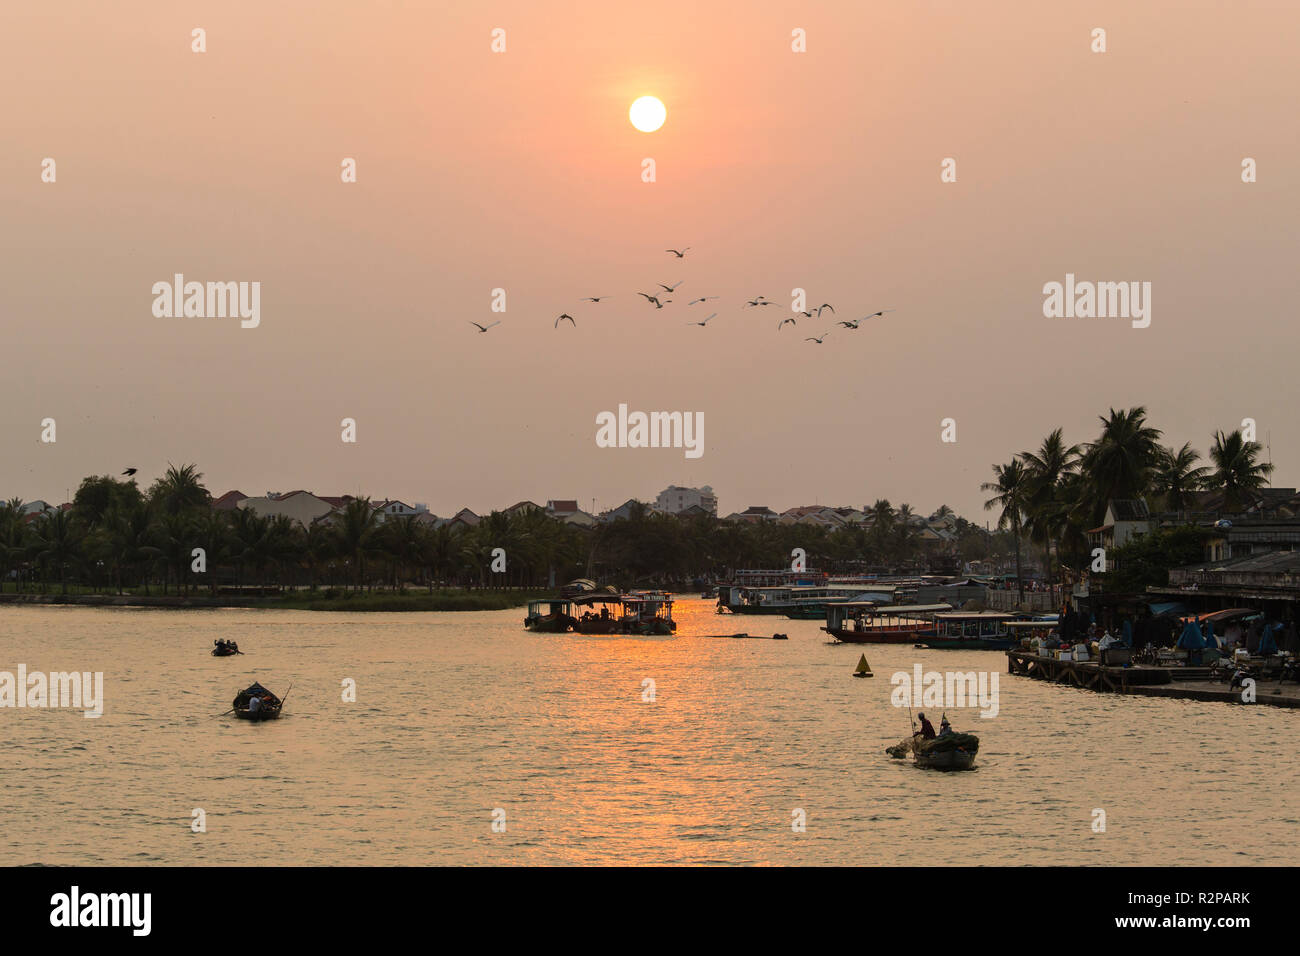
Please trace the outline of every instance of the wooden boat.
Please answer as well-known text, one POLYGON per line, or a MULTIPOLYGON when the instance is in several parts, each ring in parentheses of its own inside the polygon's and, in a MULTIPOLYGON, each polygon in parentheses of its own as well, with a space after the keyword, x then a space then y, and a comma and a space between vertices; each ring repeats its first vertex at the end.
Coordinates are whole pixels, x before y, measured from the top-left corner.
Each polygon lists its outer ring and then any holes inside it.
POLYGON ((910 751, 915 766, 925 769, 946 770, 972 770, 979 746, 979 738, 973 735, 956 733, 926 740, 919 733, 887 749, 888 755, 900 760, 910 751))
POLYGON ((237 694, 233 702, 233 713, 237 718, 254 721, 260 721, 276 719, 280 716, 284 701, 278 697, 257 682, 237 694), (257 707, 253 709, 251 702, 255 697, 258 701, 257 707))
POLYGON ((927 769, 948 770, 968 770, 972 768, 976 757, 976 753, 963 750, 955 750, 926 755, 917 752, 913 754, 914 764, 918 767, 927 769))
POLYGON ((636 591, 622 597, 625 614, 622 620, 624 633, 646 636, 656 635, 665 636, 674 633, 677 626, 672 617, 673 600, 669 593, 661 591, 636 591))
POLYGON ((565 633, 573 629, 575 624, 572 601, 563 597, 529 602, 524 624, 527 630, 545 633, 565 633))
POLYGON ((1007 625, 1014 615, 993 611, 966 611, 935 614, 936 631, 919 641, 930 649, 1008 650, 1020 639, 1011 634, 1007 625))
POLYGON ((211 652, 212 656, 222 657, 225 656, 233 656, 241 653, 238 648, 237 644, 233 642, 224 642, 216 645, 211 652))
POLYGON ((939 612, 952 610, 949 604, 880 606, 870 601, 849 601, 826 605, 826 623, 821 629, 842 643, 914 644, 920 641, 926 641, 936 633, 932 617, 939 612))

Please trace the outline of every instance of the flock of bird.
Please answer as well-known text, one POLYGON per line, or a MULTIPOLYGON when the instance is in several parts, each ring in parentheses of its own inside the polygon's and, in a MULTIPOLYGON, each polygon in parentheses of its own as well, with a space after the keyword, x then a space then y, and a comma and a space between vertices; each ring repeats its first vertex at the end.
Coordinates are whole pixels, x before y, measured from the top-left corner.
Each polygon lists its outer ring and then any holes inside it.
MULTIPOLYGON (((666 297, 674 293, 683 283, 679 281, 671 285, 657 283, 659 289, 652 293, 640 292, 636 293, 657 309, 661 309, 675 300, 666 297)), ((779 320, 777 327, 778 333, 787 323, 796 327, 798 318, 820 318, 825 310, 835 315, 835 308, 829 303, 823 303, 814 309, 799 311, 792 316, 779 320)), ((881 317, 895 309, 881 309, 860 318, 848 320, 838 320, 837 325, 847 330, 858 330, 862 322, 881 317)), ((779 304, 761 295, 746 301, 744 308, 772 306, 779 304)), ((566 311, 555 319, 554 328, 558 329, 561 322, 566 321, 576 328, 576 319, 566 311)), ((614 297, 609 295, 584 296, 579 301, 596 304, 614 297)), ((716 295, 695 297, 686 304, 692 306, 720 298, 716 295)), ((803 339, 820 345, 834 328, 815 336, 809 336, 803 339)), ((701 321, 690 321, 685 324, 705 327, 719 313, 713 312, 701 321)), ((691 246, 680 249, 665 249, 677 259, 684 259, 691 246)), ((471 321, 481 334, 502 322, 498 320, 485 325, 471 321)))

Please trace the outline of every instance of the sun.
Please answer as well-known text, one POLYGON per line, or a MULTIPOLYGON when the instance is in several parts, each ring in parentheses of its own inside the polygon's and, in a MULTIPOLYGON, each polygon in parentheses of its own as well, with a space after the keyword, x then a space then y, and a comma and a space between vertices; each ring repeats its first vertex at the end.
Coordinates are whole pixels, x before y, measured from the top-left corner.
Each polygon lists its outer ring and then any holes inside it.
POLYGON ((629 117, 632 124, 635 128, 643 132, 651 132, 659 129, 663 124, 666 118, 666 109, 663 103, 657 98, 653 96, 642 96, 633 102, 629 110, 629 117))

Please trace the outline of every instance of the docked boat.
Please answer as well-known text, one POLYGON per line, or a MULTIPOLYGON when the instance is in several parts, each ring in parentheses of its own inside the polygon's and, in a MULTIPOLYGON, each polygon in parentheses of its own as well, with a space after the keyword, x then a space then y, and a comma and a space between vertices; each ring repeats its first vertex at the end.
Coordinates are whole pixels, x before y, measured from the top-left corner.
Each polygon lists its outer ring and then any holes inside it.
POLYGON ((1020 639, 1011 633, 1008 624, 1014 616, 1007 613, 988 611, 966 611, 935 614, 936 630, 929 636, 917 641, 932 649, 1007 650, 1020 639))
POLYGON ((280 716, 283 705, 283 700, 255 681, 255 683, 237 694, 233 702, 233 713, 237 718, 254 721, 260 721, 276 719, 280 716))
POLYGON ((732 613, 745 614, 780 615, 793 619, 823 619, 828 605, 852 601, 887 604, 893 601, 893 589, 881 587, 864 588, 861 584, 827 584, 812 586, 783 586, 742 588, 728 607, 732 613))
POLYGON ((874 643, 889 644, 914 644, 920 641, 927 641, 935 634, 934 615, 952 609, 950 604, 917 605, 881 605, 868 601, 847 601, 826 605, 826 623, 821 629, 840 642, 858 644, 874 643))

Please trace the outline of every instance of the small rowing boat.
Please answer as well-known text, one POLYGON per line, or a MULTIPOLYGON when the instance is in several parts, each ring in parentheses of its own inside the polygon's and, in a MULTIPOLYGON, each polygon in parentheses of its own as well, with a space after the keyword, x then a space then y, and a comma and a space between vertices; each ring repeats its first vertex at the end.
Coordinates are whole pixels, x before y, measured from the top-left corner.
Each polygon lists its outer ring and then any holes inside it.
POLYGON ((254 721, 272 720, 280 716, 284 701, 256 682, 237 694, 233 702, 233 712, 237 718, 254 721))

